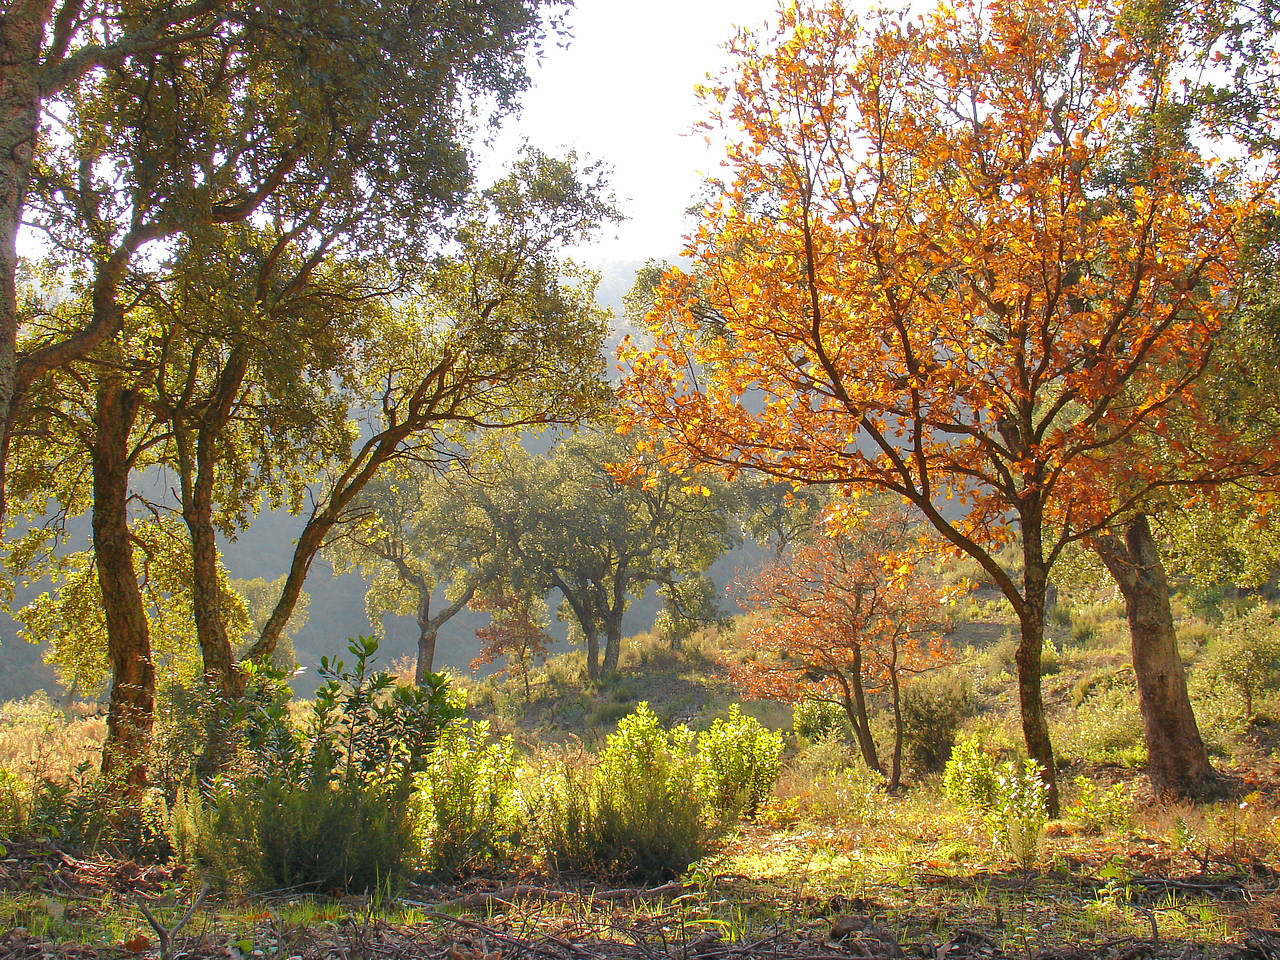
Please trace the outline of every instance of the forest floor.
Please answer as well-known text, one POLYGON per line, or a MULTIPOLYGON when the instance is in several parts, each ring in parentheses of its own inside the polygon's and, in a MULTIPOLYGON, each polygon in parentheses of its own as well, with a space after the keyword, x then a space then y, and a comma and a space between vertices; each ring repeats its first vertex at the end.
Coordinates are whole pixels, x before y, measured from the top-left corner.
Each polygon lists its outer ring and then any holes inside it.
MULTIPOLYGON (((245 896, 202 883, 181 866, 142 863, 57 842, 0 842, 0 960, 66 957, 252 960, 438 958, 446 960, 845 960, 891 958, 1067 960, 1072 957, 1280 960, 1280 694, 1273 690, 1250 723, 1212 684, 1212 661, 1190 663, 1198 713, 1225 786, 1214 803, 1168 804, 1150 798, 1142 773, 1141 733, 1121 608, 1104 598, 1052 626, 1053 657, 1044 682, 1067 811, 1119 784, 1124 822, 1089 823, 1074 815, 1049 823, 1039 847, 1022 867, 997 848, 982 821, 945 799, 936 774, 911 772, 905 792, 818 797, 827 816, 807 814, 781 789, 754 822, 740 824, 717 854, 694 864, 676 883, 630 888, 546 875, 535 863, 512 862, 504 874, 445 885, 422 879, 374 897, 336 899, 295 890, 245 896)), ((626 649, 623 673, 610 686, 587 690, 573 658, 557 658, 539 672, 530 699, 516 680, 473 684, 472 706, 530 752, 567 739, 591 748, 643 699, 667 721, 704 723, 735 698, 716 665, 722 649, 670 651, 652 638, 639 638, 626 649)), ((930 681, 963 680, 973 703, 960 732, 1013 756, 1018 746, 1008 615, 987 597, 956 636, 957 662, 930 681)), ((51 742, 51 706, 9 706, 0 734, 0 757, 12 768, 66 775, 99 751, 101 720, 61 721, 58 751, 36 749, 51 742)), ((1189 615, 1179 625, 1190 649, 1203 649, 1212 627, 1189 615)), ((759 703, 743 706, 772 726, 789 725, 790 709, 759 703)))
POLYGON ((1280 781, 1240 782, 1249 793, 1209 806, 1147 804, 1126 831, 1083 833, 1068 821, 1052 821, 1032 866, 1019 868, 993 850, 982 829, 924 792, 884 798, 882 813, 853 826, 743 824, 718 854, 694 865, 680 880, 656 887, 614 887, 547 877, 530 868, 459 884, 413 882, 392 894, 336 899, 295 890, 248 896, 205 889, 181 866, 137 863, 105 854, 74 855, 53 842, 11 844, 0 862, 0 959, 131 957, 247 960, 439 958, 443 960, 756 960, 876 958, 1041 958, 1280 959, 1280 873, 1271 836, 1280 804, 1280 781))

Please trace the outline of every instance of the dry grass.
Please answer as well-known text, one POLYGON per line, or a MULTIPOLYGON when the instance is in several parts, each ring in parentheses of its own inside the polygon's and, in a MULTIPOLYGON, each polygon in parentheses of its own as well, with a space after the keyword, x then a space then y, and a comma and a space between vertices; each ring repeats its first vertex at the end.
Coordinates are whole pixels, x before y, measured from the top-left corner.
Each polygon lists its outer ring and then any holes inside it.
POLYGON ((33 784, 46 779, 58 782, 68 781, 78 766, 87 763, 93 766, 98 761, 106 734, 106 720, 92 708, 77 705, 66 712, 40 693, 0 705, 0 767, 7 770, 23 782, 33 784))

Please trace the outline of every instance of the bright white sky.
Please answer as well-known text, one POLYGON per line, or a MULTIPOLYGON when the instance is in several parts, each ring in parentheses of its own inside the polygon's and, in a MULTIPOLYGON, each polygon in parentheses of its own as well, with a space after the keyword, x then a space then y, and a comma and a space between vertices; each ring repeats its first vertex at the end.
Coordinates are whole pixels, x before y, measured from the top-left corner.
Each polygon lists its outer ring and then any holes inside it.
POLYGON ((720 158, 705 146, 702 135, 689 132, 706 114, 693 89, 727 62, 722 47, 736 24, 755 28, 773 21, 779 0, 577 0, 569 20, 573 38, 568 49, 548 49, 541 65, 533 70, 533 86, 525 96, 520 114, 507 122, 495 146, 496 155, 508 155, 524 139, 549 153, 574 148, 581 157, 603 160, 613 168, 612 184, 627 220, 608 231, 593 247, 575 252, 578 260, 597 267, 612 261, 675 257, 688 227, 683 213, 697 194, 704 175, 715 170, 720 158))

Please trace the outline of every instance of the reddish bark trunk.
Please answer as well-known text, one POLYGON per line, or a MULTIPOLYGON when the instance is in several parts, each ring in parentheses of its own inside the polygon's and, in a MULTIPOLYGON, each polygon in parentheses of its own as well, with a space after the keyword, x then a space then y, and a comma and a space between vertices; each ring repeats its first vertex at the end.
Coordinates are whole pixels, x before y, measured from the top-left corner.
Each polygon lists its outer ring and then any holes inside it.
POLYGON ((12 3, 0 18, 0 519, 5 515, 5 467, 18 401, 16 342, 18 331, 16 284, 17 257, 16 240, 25 205, 37 136, 40 100, 36 76, 40 63, 40 49, 51 7, 50 0, 12 3))
POLYGON ((855 648, 851 667, 847 678, 842 674, 837 674, 836 678, 843 688, 845 710, 853 728, 864 761, 869 769, 882 774, 883 770, 870 729, 864 686, 862 675, 862 653, 860 648, 855 648))
POLYGON ((1131 636, 1132 655, 1148 754, 1148 774, 1156 792, 1186 797, 1198 795, 1216 779, 1197 725, 1187 689, 1185 669, 1178 650, 1167 577, 1146 516, 1139 513, 1122 525, 1122 537, 1111 534, 1094 538, 1093 547, 1117 583, 1124 598, 1131 636))
POLYGON ((140 397, 107 374, 97 391, 96 430, 92 453, 93 477, 93 545, 106 625, 112 678, 102 773, 118 776, 132 792, 146 785, 154 714, 155 676, 146 617, 135 568, 127 512, 129 465, 129 435, 140 407, 140 397))

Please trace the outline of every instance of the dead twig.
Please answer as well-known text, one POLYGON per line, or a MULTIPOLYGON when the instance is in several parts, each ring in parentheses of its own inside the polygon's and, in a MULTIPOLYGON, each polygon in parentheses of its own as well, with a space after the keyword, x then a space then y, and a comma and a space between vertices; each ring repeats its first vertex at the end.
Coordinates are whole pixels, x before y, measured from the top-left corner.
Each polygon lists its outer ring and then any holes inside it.
POLYGON ((159 942, 161 960, 169 960, 173 940, 199 909, 209 889, 209 882, 203 882, 199 892, 193 901, 177 922, 170 927, 166 927, 157 920, 140 894, 135 894, 134 899, 139 909, 156 934, 159 942))

